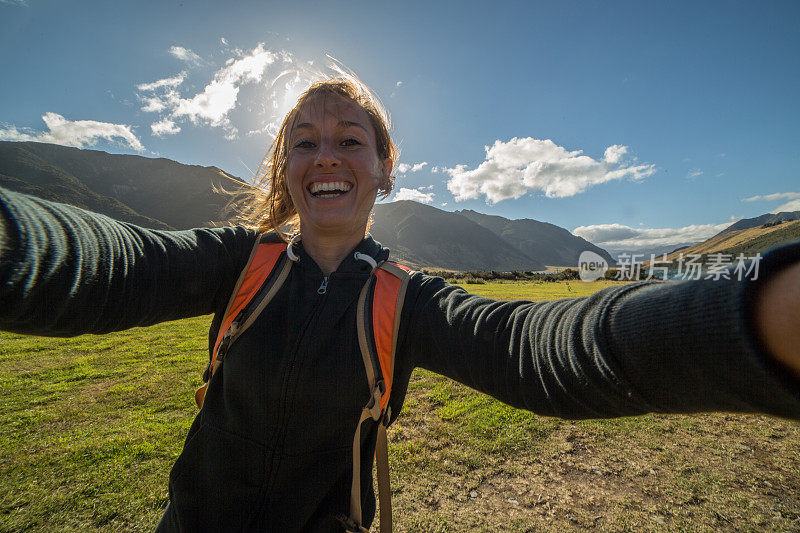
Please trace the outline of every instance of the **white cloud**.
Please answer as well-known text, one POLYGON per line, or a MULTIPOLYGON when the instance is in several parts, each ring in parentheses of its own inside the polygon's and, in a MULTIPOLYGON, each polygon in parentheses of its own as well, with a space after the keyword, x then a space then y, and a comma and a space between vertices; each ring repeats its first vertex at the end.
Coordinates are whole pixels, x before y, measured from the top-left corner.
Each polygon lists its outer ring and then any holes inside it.
POLYGON ((288 51, 266 49, 263 43, 259 44, 249 52, 236 49, 199 92, 192 95, 180 95, 179 90, 186 76, 185 72, 173 77, 139 85, 139 97, 143 104, 142 111, 158 113, 162 116, 150 126, 155 133, 168 118, 175 125, 185 122, 223 128, 226 139, 234 139, 238 134, 238 128, 232 122, 231 115, 233 111, 243 107, 241 89, 246 86, 252 86, 255 93, 245 92, 247 116, 247 135, 267 134, 275 135, 285 114, 292 108, 301 92, 323 76, 297 61, 288 51), (259 125, 253 129, 253 120, 259 125))
POLYGON ((410 200, 425 204, 432 203, 435 193, 426 193, 418 189, 400 188, 396 193, 393 201, 410 200))
POLYGON ((595 185, 609 181, 625 179, 640 180, 657 172, 653 164, 634 165, 621 161, 628 150, 626 146, 614 145, 607 148, 602 159, 597 160, 582 154, 581 150, 570 151, 550 140, 514 137, 508 143, 498 140, 491 146, 485 146, 486 155, 485 160, 473 170, 464 165, 439 169, 451 175, 447 185, 457 201, 479 198, 484 195, 489 203, 493 203, 512 198, 518 198, 529 192, 543 191, 547 197, 566 197, 578 194, 595 185))
POLYGON ((767 195, 758 195, 741 199, 745 202, 762 201, 774 201, 788 199, 800 199, 800 192, 787 192, 783 193, 775 193, 767 195))
POLYGON ((444 202, 440 204, 442 208, 443 207, 446 207, 448 204, 448 202, 444 202))
POLYGON ((37 133, 30 130, 22 131, 11 125, 0 128, 0 140, 17 141, 30 141, 51 143, 80 148, 96 145, 101 138, 109 141, 118 140, 137 151, 143 151, 144 147, 128 125, 102 122, 87 120, 71 121, 56 113, 48 112, 42 116, 48 131, 37 133))
POLYGON ((605 150, 603 160, 610 164, 615 164, 619 163, 627 152, 627 147, 620 145, 612 145, 605 150))
POLYGON ((236 105, 238 95, 241 85, 249 82, 254 83, 260 82, 267 67, 276 60, 276 54, 263 48, 263 44, 259 44, 251 53, 235 60, 216 72, 212 81, 199 93, 190 99, 181 99, 173 112, 174 117, 186 116, 194 122, 200 120, 207 120, 213 125, 219 125, 225 120, 226 116, 236 105))
POLYGON ((175 57, 187 63, 195 66, 203 64, 202 58, 197 54, 191 50, 181 46, 171 46, 168 52, 175 57))
MULTIPOLYGON (((161 79, 148 83, 143 83, 136 86, 138 90, 145 93, 154 93, 149 95, 138 94, 139 99, 143 104, 141 110, 147 112, 160 112, 174 108, 180 101, 180 96, 176 89, 180 85, 182 84, 186 76, 185 70, 175 76, 161 79)), ((157 127, 155 123, 150 126, 155 133, 157 127)))
POLYGON ((687 179, 694 179, 704 174, 704 173, 701 169, 697 168, 693 168, 688 171, 687 175, 687 179))
POLYGON ((226 38, 225 37, 221 37, 220 40, 221 44, 225 45, 226 47, 228 44, 228 42, 226 38))
POLYGON ((175 76, 161 79, 148 83, 143 83, 136 86, 139 91, 154 91, 157 89, 164 87, 176 87, 184 81, 187 72, 184 71, 175 76))
POLYGON ((800 199, 794 200, 781 205, 772 211, 773 213, 786 212, 796 211, 800 211, 800 199))
POLYGON ((167 107, 166 101, 167 99, 163 97, 140 97, 141 101, 143 102, 142 111, 149 112, 159 112, 165 110, 167 107))
POLYGON ((397 174, 402 175, 408 172, 417 172, 429 163, 425 162, 421 162, 412 164, 402 163, 397 164, 395 168, 397 174))
POLYGON ((180 132, 181 128, 175 124, 175 122, 168 118, 163 118, 161 121, 155 122, 151 124, 151 128, 153 135, 161 137, 165 135, 172 135, 176 134, 180 132))
POLYGON ((742 201, 748 202, 759 201, 768 201, 791 200, 770 211, 772 213, 796 211, 800 210, 800 192, 786 192, 784 193, 775 193, 767 195, 758 195, 742 199, 742 201))
POLYGON ((615 223, 575 227, 572 233, 610 251, 615 250, 636 253, 653 250, 670 251, 675 248, 706 240, 729 226, 731 222, 719 224, 690 225, 678 228, 635 228, 615 223))
POLYGON ((201 120, 207 120, 213 125, 221 125, 229 112, 236 106, 239 88, 232 80, 215 80, 206 86, 203 92, 196 95, 190 99, 181 99, 173 113, 174 117, 186 116, 193 122, 201 120))

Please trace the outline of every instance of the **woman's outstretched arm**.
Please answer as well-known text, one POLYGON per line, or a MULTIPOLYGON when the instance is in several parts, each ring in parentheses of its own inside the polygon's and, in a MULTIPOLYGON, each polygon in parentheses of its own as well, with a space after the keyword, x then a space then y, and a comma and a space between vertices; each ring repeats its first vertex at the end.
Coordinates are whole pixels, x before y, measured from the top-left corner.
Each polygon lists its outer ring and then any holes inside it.
POLYGON ((154 231, 118 221, 74 207, 0 189, 0 329, 22 333, 56 336, 106 332, 213 312, 219 298, 226 298, 255 241, 256 233, 241 227, 176 231, 154 231))
POLYGON ((402 318, 410 332, 401 348, 417 365, 445 375, 515 406, 546 415, 570 418, 614 417, 648 413, 716 411, 759 412, 800 419, 800 377, 789 368, 797 364, 798 307, 800 243, 774 251, 761 260, 759 280, 711 280, 659 283, 636 283, 602 290, 589 297, 551 302, 498 302, 471 295, 436 278, 415 274, 412 295, 402 318))

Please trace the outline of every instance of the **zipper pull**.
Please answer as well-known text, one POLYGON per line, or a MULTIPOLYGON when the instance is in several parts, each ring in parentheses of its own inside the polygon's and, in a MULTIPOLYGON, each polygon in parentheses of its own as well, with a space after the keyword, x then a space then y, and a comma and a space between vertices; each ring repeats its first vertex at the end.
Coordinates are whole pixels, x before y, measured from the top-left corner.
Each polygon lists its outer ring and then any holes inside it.
POLYGON ((326 293, 327 291, 328 280, 329 280, 328 276, 324 276, 322 282, 317 291, 317 293, 321 295, 326 293))

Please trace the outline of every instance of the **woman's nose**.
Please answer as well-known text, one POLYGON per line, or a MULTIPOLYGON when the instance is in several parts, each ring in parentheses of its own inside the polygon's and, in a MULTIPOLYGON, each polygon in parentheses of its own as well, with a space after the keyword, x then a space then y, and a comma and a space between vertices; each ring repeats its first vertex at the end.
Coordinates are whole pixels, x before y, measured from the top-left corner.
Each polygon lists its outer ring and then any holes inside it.
POLYGON ((325 142, 320 144, 314 163, 317 168, 331 167, 338 167, 340 162, 337 156, 329 143, 325 142))

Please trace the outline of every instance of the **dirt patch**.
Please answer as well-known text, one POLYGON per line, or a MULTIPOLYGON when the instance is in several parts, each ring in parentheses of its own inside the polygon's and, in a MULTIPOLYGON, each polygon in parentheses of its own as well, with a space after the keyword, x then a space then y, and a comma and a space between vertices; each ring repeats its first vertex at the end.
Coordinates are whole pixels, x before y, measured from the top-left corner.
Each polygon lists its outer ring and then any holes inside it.
POLYGON ((605 422, 553 421, 549 434, 520 446, 520 452, 491 454, 469 449, 469 439, 459 439, 459 422, 443 420, 437 415, 443 404, 424 392, 413 393, 413 406, 390 432, 393 470, 394 514, 398 531, 554 531, 587 529, 612 530, 749 530, 800 531, 800 427, 794 423, 767 417, 713 414, 692 417, 659 415, 605 422))

